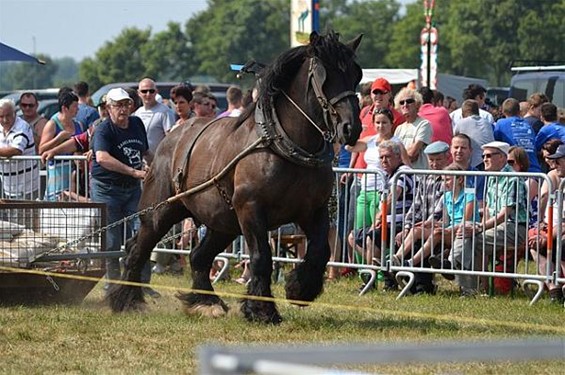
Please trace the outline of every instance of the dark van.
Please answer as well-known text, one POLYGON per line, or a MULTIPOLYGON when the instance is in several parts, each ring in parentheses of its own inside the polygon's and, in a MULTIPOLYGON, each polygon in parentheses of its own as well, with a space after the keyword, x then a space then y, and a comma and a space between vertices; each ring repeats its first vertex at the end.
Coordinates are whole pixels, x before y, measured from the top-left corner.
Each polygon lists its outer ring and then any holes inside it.
POLYGON ((511 70, 515 73, 512 78, 509 96, 521 101, 527 100, 530 95, 537 92, 545 93, 556 106, 561 107, 565 107, 565 65, 561 66, 548 66, 526 67, 513 67, 511 70))

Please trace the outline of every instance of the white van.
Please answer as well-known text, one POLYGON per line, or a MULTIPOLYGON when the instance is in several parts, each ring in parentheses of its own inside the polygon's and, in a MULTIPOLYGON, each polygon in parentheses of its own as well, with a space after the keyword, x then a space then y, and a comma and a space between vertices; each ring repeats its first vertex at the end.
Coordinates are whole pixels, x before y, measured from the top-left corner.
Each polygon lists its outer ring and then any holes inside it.
POLYGON ((514 67, 510 69, 515 73, 512 78, 509 96, 521 101, 527 100, 530 95, 536 92, 545 93, 557 107, 565 107, 565 65, 559 66, 546 66, 514 67))

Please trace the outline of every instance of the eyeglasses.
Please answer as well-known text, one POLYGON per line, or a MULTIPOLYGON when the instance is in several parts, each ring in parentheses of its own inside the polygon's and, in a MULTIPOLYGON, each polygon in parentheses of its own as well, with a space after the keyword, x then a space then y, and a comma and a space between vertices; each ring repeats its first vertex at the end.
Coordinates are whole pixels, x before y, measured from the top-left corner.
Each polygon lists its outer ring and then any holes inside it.
POLYGON ((400 104, 401 106, 406 104, 407 105, 415 103, 415 99, 414 98, 410 98, 405 100, 400 100, 399 102, 399 106, 400 104))
POLYGON ((20 103, 20 107, 23 108, 32 108, 36 106, 36 104, 34 103, 20 103))
POLYGON ((130 103, 128 100, 127 102, 112 104, 111 107, 119 109, 129 109, 130 105, 130 103))
POLYGON ((500 155, 501 154, 500 152, 496 152, 496 153, 483 154, 482 157, 484 159, 489 159, 496 155, 500 155))
POLYGON ((151 93, 152 94, 156 92, 156 90, 154 89, 144 89, 142 90, 138 90, 143 94, 151 93))

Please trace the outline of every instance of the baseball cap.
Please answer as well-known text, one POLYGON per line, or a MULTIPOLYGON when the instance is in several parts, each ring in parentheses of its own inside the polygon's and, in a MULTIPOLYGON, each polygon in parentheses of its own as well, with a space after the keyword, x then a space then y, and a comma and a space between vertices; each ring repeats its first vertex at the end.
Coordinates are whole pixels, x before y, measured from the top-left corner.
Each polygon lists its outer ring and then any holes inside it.
POLYGON ((123 100, 127 100, 132 101, 132 100, 128 94, 124 89, 120 88, 114 88, 110 90, 109 90, 107 94, 106 95, 106 100, 110 100, 116 102, 122 101, 123 100))
POLYGON ((498 141, 495 141, 482 145, 480 149, 493 148, 497 149, 506 155, 508 155, 510 146, 508 143, 498 141))
POLYGON ((450 147, 449 146, 446 142, 440 141, 435 141, 427 146, 424 150, 424 153, 428 155, 443 153, 448 151, 450 147))
POLYGON ((372 83, 371 87, 371 91, 372 93, 376 90, 382 91, 383 92, 387 92, 387 93, 392 91, 392 88, 390 84, 386 79, 382 78, 378 78, 372 83))
POLYGON ((565 145, 559 145, 555 153, 546 157, 549 159, 559 159, 565 157, 565 145))

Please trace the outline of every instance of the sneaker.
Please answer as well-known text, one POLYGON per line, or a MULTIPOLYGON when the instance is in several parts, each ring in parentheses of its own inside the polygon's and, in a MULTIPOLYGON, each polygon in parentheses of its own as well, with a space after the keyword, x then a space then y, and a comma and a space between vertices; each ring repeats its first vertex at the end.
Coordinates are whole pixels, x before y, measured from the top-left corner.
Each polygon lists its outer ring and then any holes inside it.
POLYGON ((398 267, 402 265, 404 265, 396 255, 392 255, 390 259, 392 267, 393 266, 398 267))
POLYGON ((563 304, 564 300, 564 296, 562 291, 561 288, 556 288, 549 290, 550 300, 550 302, 553 304, 563 304))
POLYGON ((164 274, 166 270, 166 268, 158 263, 156 263, 152 268, 151 272, 155 274, 164 274))
POLYGON ((398 284, 396 280, 392 277, 390 277, 390 275, 385 274, 385 277, 383 289, 385 291, 398 291, 398 284))
POLYGON ((182 274, 183 272, 183 268, 181 263, 179 262, 181 261, 174 261, 169 267, 170 272, 174 274, 182 274))
POLYGON ((465 298, 473 298, 477 295, 477 291, 473 289, 467 288, 461 288, 460 294, 460 298, 464 299, 465 298))
POLYGON ((356 269, 347 267, 344 268, 343 267, 340 273, 340 276, 345 277, 349 277, 353 276, 357 273, 356 269))
POLYGON ((144 294, 145 295, 152 298, 160 298, 161 296, 161 294, 157 291, 149 287, 143 287, 142 290, 144 294))
MULTIPOLYGON (((450 261, 446 259, 441 260, 439 257, 433 255, 429 257, 428 258, 428 262, 432 268, 436 269, 440 269, 447 270, 452 269, 452 265, 450 261)), ((454 274, 442 274, 444 273, 440 274, 446 279, 452 281, 456 278, 454 274)))

